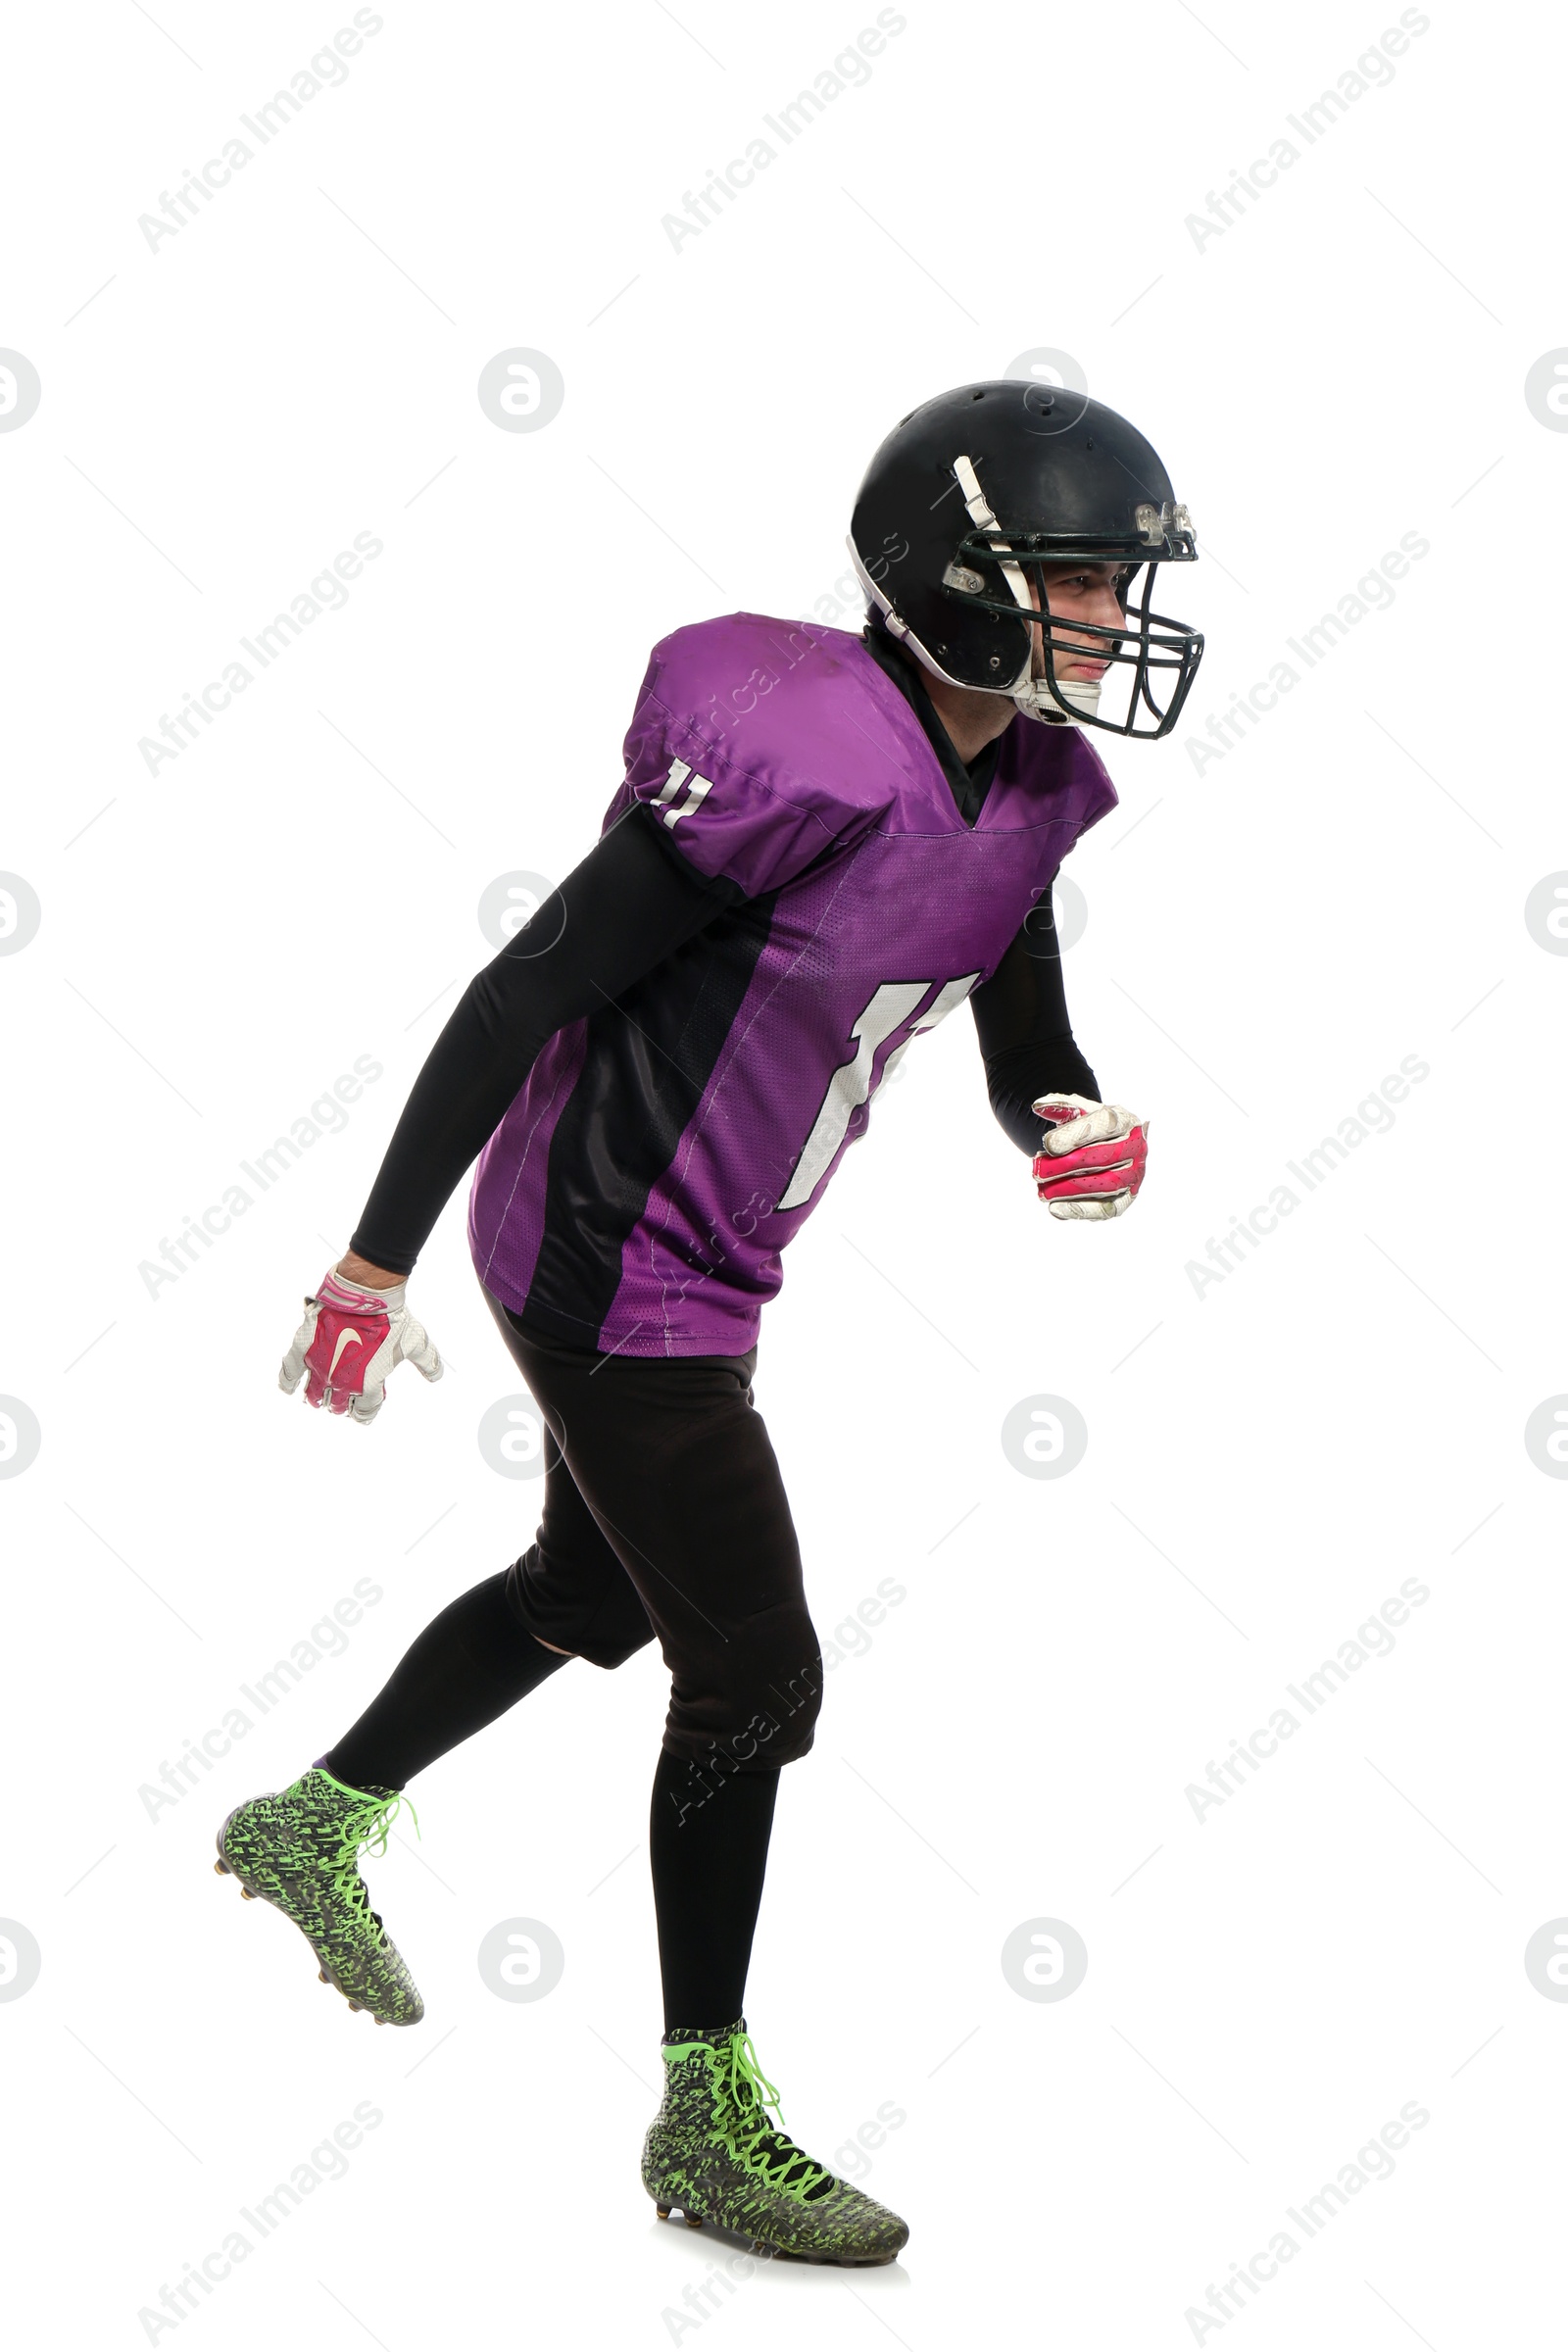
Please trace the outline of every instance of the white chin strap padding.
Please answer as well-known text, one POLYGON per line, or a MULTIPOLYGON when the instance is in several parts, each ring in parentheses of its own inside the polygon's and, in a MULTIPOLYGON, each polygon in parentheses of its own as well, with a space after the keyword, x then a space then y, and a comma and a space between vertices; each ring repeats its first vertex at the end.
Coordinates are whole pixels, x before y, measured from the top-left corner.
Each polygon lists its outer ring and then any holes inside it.
POLYGON ((1029 679, 1026 685, 1013 690, 1014 704, 1025 715, 1051 723, 1097 717, 1101 689, 1100 679, 1060 679, 1054 690, 1048 678, 1043 676, 1029 679))

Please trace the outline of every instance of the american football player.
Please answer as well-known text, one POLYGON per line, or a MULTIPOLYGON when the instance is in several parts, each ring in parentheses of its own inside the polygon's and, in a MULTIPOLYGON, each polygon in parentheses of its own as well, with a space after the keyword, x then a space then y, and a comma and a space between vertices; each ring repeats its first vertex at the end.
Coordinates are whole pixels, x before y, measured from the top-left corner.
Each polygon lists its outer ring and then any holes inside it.
POLYGON ((491 1314, 548 1431, 542 1518, 531 1545, 436 1616, 358 1721, 286 1789, 240 1803, 219 1833, 220 1868, 301 1926, 328 1982, 381 2023, 416 2023, 423 2003, 360 1876, 419 1771, 576 1660, 609 1670, 656 1639, 672 1678, 649 1834, 664 1997, 663 2100, 645 2141, 642 2178, 660 2215, 744 2231, 758 2248, 839 2265, 892 2261, 906 2225, 786 2136, 746 2025, 743 1995, 781 1770, 811 1747, 822 1675, 789 1505, 753 1388, 760 1310, 781 1285, 781 1257, 867 1123, 878 1087, 914 1041, 967 1004, 996 1115, 1055 1220, 1103 1223, 1127 1211, 1145 1179, 1148 1122, 1102 1094, 1070 1030, 1050 900, 1054 875, 1082 833, 1116 805, 1096 740, 1166 735, 1195 677, 1202 639, 1152 608, 1158 570, 1196 558, 1192 524, 1149 440, 1099 401, 1040 384, 988 380, 927 400, 876 451, 855 505, 849 546, 868 602, 861 634, 738 612, 679 629, 653 649, 599 842, 466 991, 415 1084, 348 1250, 312 1293, 279 1377, 318 1410, 367 1426, 401 1361, 438 1380, 440 1355, 409 1305, 409 1280, 439 1213, 472 1162, 468 1240, 491 1314))

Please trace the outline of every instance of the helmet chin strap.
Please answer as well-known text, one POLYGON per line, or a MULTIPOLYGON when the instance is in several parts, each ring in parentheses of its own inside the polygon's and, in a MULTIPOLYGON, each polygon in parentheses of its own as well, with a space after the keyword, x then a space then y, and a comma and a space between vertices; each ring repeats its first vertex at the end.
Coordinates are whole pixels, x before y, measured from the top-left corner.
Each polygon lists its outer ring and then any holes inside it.
POLYGON ((1061 679, 1054 689, 1047 676, 1032 677, 1024 687, 1014 688, 1012 698, 1018 710, 1025 715, 1049 724, 1067 723, 1081 717, 1093 718, 1098 714, 1101 687, 1100 679, 1061 679))
MULTIPOLYGON (((1042 619, 1019 564, 1004 561, 1000 567, 1019 608, 1031 622, 1030 652, 1024 674, 1009 689, 1016 708, 1027 717, 1049 724, 1067 724, 1082 716, 1096 717, 1100 696, 1100 680, 1062 680, 1054 688, 1048 677, 1032 675, 1034 642, 1033 625, 1042 619)), ((972 522, 979 531, 999 532, 998 518, 986 499, 970 457, 962 454, 954 460, 954 471, 972 522)), ((1009 552, 1007 542, 997 538, 994 551, 1004 557, 1009 552)))

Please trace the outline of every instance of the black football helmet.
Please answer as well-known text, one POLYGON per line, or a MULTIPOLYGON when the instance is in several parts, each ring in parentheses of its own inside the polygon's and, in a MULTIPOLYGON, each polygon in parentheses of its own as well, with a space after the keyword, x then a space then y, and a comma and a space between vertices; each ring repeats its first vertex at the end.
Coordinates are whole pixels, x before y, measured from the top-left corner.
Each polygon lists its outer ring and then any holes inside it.
POLYGON ((1198 553, 1188 509, 1176 502, 1164 466, 1147 439, 1114 411, 1081 393, 1037 382, 999 380, 967 385, 935 397, 911 412, 877 449, 857 497, 849 542, 857 573, 889 629, 932 674, 956 686, 1008 695, 1028 716, 1152 740, 1170 732, 1195 677, 1204 643, 1200 633, 1151 609, 1158 564, 1195 562, 1198 553), (1116 628, 1061 619, 1053 630, 1044 567, 1068 561, 1122 564, 1116 586, 1124 623, 1116 628), (1056 655, 1089 652, 1111 664, 1102 680, 1057 679, 1056 655), (1145 574, 1137 603, 1132 594, 1139 570, 1145 574))

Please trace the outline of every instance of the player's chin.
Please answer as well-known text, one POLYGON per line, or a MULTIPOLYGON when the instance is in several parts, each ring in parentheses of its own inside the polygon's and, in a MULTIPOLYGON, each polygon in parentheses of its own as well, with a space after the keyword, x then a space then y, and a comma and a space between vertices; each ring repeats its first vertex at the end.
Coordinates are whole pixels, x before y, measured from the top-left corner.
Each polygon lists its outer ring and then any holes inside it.
POLYGON ((1104 1221, 1122 1215, 1130 1205, 1134 1195, 1123 1190, 1115 1195, 1047 1200, 1046 1204, 1054 1217, 1061 1221, 1104 1221))

